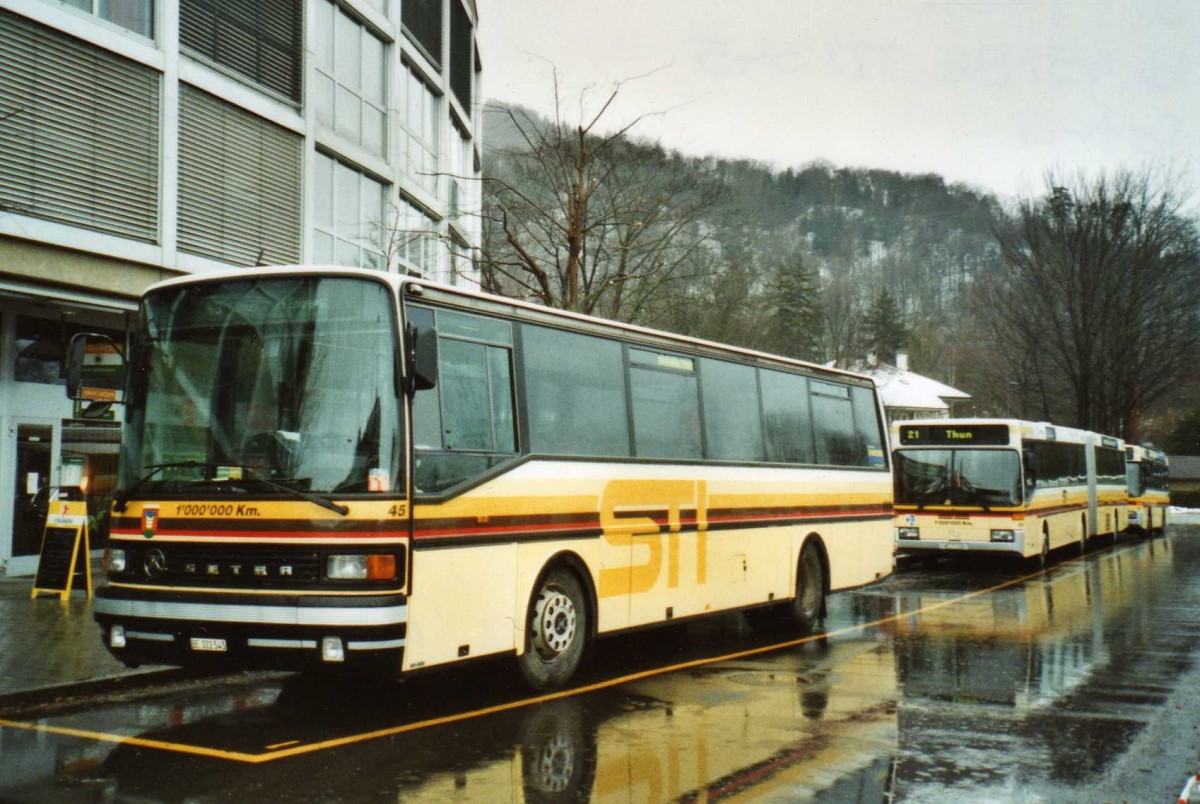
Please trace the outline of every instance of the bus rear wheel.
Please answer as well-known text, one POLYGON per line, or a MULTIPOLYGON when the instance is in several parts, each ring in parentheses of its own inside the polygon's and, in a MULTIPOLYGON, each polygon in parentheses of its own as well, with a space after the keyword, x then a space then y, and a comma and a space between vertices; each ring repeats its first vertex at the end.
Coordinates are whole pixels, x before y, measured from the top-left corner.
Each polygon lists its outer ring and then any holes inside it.
POLYGON ((793 625, 805 630, 810 630, 821 616, 824 602, 824 569, 819 552, 815 545, 810 541, 803 546, 798 563, 795 596, 789 609, 789 618, 793 625))
POLYGON ((588 621, 585 597, 581 583, 575 573, 564 567, 556 567, 547 572, 538 583, 532 596, 527 611, 525 651, 518 659, 518 666, 524 680, 534 689, 540 691, 556 689, 564 685, 579 667, 583 658, 588 632, 588 621))

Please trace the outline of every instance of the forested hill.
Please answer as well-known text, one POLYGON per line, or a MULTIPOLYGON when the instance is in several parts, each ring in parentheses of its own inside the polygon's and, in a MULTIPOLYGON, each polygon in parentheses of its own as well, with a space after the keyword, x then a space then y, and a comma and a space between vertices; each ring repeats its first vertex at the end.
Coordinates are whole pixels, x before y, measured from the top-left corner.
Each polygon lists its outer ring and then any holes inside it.
MULTIPOLYGON (((683 157, 650 142, 621 140, 621 160, 639 163, 642 177, 674 175, 673 196, 704 193, 709 202, 686 208, 696 216, 688 231, 703 238, 703 247, 690 249, 675 281, 660 283, 658 298, 619 308, 596 307, 592 312, 821 361, 836 360, 843 365, 868 351, 862 324, 870 306, 884 289, 895 299, 912 334, 907 343, 918 369, 953 383, 957 357, 952 348, 965 295, 977 273, 998 266, 999 255, 990 221, 999 204, 993 196, 975 189, 946 183, 941 177, 862 168, 840 168, 821 161, 780 171, 752 161, 683 157)), ((484 172, 537 196, 538 171, 521 165, 530 148, 504 106, 493 105, 485 118, 484 172)), ((485 226, 489 253, 502 253, 506 247, 496 226, 485 226)), ((513 109, 523 128, 549 125, 525 110, 513 109)), ((485 212, 501 203, 494 187, 485 192, 485 212)))

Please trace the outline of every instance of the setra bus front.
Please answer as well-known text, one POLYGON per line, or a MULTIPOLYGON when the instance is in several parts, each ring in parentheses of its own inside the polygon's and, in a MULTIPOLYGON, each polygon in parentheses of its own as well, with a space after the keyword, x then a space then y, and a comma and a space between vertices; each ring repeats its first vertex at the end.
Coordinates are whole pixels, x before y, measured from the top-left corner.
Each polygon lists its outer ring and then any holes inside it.
POLYGON ((976 551, 1026 556, 1025 513, 1025 488, 1019 435, 1009 422, 980 420, 947 423, 927 421, 893 423, 895 502, 895 550, 900 554, 936 551, 976 551))
MULTIPOLYGON (((118 487, 113 503, 106 585, 97 590, 94 611, 108 649, 122 662, 185 665, 212 662, 231 665, 295 668, 318 665, 377 665, 399 669, 405 642, 410 565, 397 289, 382 275, 376 280, 335 270, 267 270, 164 282, 146 291, 131 338, 118 487)), ((79 396, 78 366, 71 391, 79 396)))

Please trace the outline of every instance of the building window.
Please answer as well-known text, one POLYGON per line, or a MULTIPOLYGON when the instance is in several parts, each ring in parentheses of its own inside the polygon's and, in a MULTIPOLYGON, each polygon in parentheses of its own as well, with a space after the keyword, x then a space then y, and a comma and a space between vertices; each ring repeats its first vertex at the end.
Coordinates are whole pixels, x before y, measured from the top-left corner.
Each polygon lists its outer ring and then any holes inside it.
POLYGON ((159 73, 5 12, 0 12, 0 207, 22 214, 147 242, 158 241, 159 111, 159 73))
POLYGON ((403 159, 406 172, 423 189, 436 196, 438 188, 439 95, 411 68, 404 72, 404 96, 401 124, 403 131, 403 159))
POLYGON ((385 77, 386 76, 385 44, 329 0, 324 0, 319 5, 317 27, 323 34, 318 37, 315 55, 317 71, 315 91, 315 104, 319 123, 370 152, 381 156, 385 155, 386 105, 385 77))
POLYGON ((403 0, 401 8, 402 24, 406 34, 423 51, 423 55, 435 65, 440 67, 442 55, 442 0, 403 0))
POLYGON ((13 376, 16 381, 23 382, 64 385, 64 361, 68 344, 73 336, 82 332, 88 332, 106 335, 119 345, 124 343, 125 335, 121 331, 90 325, 68 324, 60 320, 45 319, 18 315, 15 322, 16 326, 15 340, 16 352, 13 376))
POLYGON ((300 102, 302 41, 302 3, 298 0, 262 0, 258 3, 239 0, 180 0, 180 42, 184 48, 293 101, 300 102))
POLYGON ((474 48, 472 23, 460 1, 456 0, 451 6, 450 21, 450 87, 466 115, 471 116, 473 62, 474 48))
POLYGON ((296 263, 300 255, 301 137, 252 114, 187 85, 182 85, 180 99, 179 174, 179 250, 237 265, 296 263))
POLYGON ((394 224, 389 234, 389 253, 407 263, 403 268, 429 278, 444 279, 441 256, 444 250, 440 247, 437 223, 418 208, 401 197, 394 212, 394 224))
POLYGON ((382 270, 386 268, 382 250, 385 194, 384 184, 319 152, 316 159, 314 218, 314 262, 353 266, 382 270))
POLYGON ((153 21, 153 0, 64 0, 65 4, 96 16, 121 27, 149 38, 154 38, 153 21))
POLYGON ((454 221, 475 210, 474 195, 475 189, 473 163, 473 148, 471 140, 455 126, 449 151, 448 189, 449 217, 454 221))

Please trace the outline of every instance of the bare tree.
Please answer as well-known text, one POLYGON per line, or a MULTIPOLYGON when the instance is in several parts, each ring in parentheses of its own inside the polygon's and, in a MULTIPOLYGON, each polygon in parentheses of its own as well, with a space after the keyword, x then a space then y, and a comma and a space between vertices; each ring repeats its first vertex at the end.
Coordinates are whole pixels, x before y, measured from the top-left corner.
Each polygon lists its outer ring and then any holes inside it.
POLYGON ((1141 415, 1192 374, 1200 347, 1200 243, 1195 223, 1181 213, 1181 198, 1168 181, 1150 172, 1122 171, 1109 176, 1078 178, 1069 186, 1049 175, 1045 196, 1023 201, 995 226, 1005 265, 989 292, 996 315, 992 323, 998 346, 1017 375, 1008 380, 1017 383, 1024 398, 1049 400, 1059 395, 1069 400, 1069 410, 1054 410, 1047 402, 1042 412, 1065 416, 1066 423, 1137 439, 1141 415))
POLYGON ((711 231, 698 223, 722 191, 716 182, 699 180, 685 159, 655 146, 634 143, 627 136, 640 117, 605 134, 600 131, 622 85, 617 84, 594 113, 584 113, 585 95, 580 98, 579 123, 565 123, 556 74, 554 83, 555 119, 546 123, 519 109, 501 110, 521 145, 492 155, 484 177, 484 252, 481 263, 485 287, 495 292, 524 295, 549 306, 634 321, 671 285, 690 279, 697 250, 704 248, 711 231))

